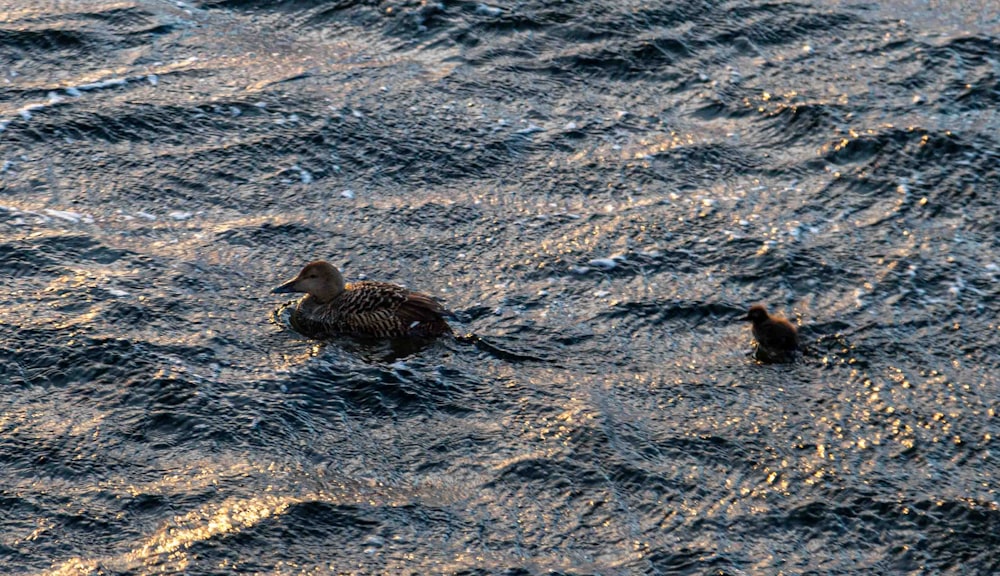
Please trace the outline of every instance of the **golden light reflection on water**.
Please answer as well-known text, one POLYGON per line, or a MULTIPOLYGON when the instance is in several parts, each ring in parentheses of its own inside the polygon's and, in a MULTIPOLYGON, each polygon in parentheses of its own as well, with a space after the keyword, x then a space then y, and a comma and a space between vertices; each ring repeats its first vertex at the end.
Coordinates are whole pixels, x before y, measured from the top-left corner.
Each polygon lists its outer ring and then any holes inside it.
MULTIPOLYGON (((457 487, 451 478, 435 478, 416 486, 395 486, 371 479, 359 480, 327 475, 322 469, 314 475, 296 466, 277 462, 247 462, 238 460, 220 463, 195 463, 142 485, 126 485, 114 481, 102 482, 100 490, 135 497, 164 494, 214 494, 217 487, 234 479, 244 479, 248 486, 259 486, 252 495, 211 502, 169 519, 147 535, 136 538, 130 550, 117 555, 94 558, 71 558, 43 573, 54 576, 77 576, 105 573, 177 573, 201 567, 200 543, 216 541, 251 530, 271 519, 279 518, 297 504, 314 502, 362 507, 410 507, 416 502, 431 503, 435 506, 452 506, 459 502, 467 502, 473 495, 457 487), (304 472, 309 479, 306 487, 301 480, 304 472)), ((342 565, 303 566, 278 562, 270 573, 283 574, 325 573, 346 568, 342 565)), ((410 554, 396 558, 379 558, 397 567, 384 573, 403 573, 406 566, 392 564, 418 560, 410 554)), ((237 571, 241 568, 237 561, 217 567, 237 571)), ((358 571, 370 573, 371 567, 358 565, 358 571)), ((483 501, 494 504, 487 495, 483 501)))
POLYGON ((569 399, 567 409, 552 418, 544 417, 537 424, 536 432, 540 440, 555 440, 567 445, 574 432, 594 418, 594 414, 586 411, 586 407, 579 399, 569 399))
MULTIPOLYGON (((173 572, 186 570, 194 559, 187 550, 200 542, 241 532, 254 527, 269 518, 281 515, 293 504, 309 501, 337 502, 340 498, 323 492, 295 490, 295 484, 285 487, 281 477, 288 473, 301 474, 300 470, 290 469, 272 462, 249 463, 237 460, 224 466, 196 465, 168 474, 144 485, 122 485, 112 481, 103 484, 101 489, 122 492, 135 498, 144 495, 173 493, 186 494, 203 492, 217 485, 223 477, 240 477, 264 479, 268 482, 262 493, 248 497, 232 497, 219 502, 206 504, 170 520, 140 542, 130 551, 118 556, 95 559, 73 558, 47 572, 52 575, 76 575, 93 574, 105 569, 133 572, 173 572), (282 484, 281 492, 273 486, 282 484)), ((346 498, 354 503, 361 498, 354 486, 344 486, 346 498)))
POLYGON ((660 154, 678 148, 697 145, 704 141, 693 134, 681 134, 672 132, 665 134, 656 134, 631 142, 615 143, 609 142, 596 147, 581 150, 569 156, 564 160, 568 164, 574 164, 594 162, 604 163, 637 160, 646 165, 643 161, 650 159, 660 154))
POLYGON ((217 506, 208 506, 177 518, 170 525, 163 528, 137 550, 126 555, 126 562, 136 562, 142 564, 158 563, 162 561, 161 555, 167 555, 175 569, 182 570, 187 568, 190 558, 182 551, 197 542, 207 540, 215 536, 236 533, 253 526, 265 519, 282 513, 292 504, 301 499, 284 496, 267 495, 247 500, 230 499, 217 506))
POLYGON ((219 504, 207 505, 189 513, 175 518, 157 531, 136 549, 117 558, 105 558, 98 560, 74 558, 46 573, 53 576, 93 574, 106 567, 118 570, 140 570, 144 568, 156 571, 182 571, 188 568, 192 559, 186 550, 194 544, 219 536, 237 533, 252 527, 264 520, 282 513, 292 504, 302 501, 303 497, 265 495, 248 499, 229 499, 219 504))

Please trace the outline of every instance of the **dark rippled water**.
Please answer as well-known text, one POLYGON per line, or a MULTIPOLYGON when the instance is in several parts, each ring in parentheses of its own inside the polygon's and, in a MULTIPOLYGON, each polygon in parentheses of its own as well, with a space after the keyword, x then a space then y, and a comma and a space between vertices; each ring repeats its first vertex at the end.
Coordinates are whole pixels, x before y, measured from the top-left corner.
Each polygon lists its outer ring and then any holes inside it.
POLYGON ((998 484, 1000 365, 1000 10, 994 2, 575 1, 469 2, 0 0, 0 563, 5 574, 273 573, 278 574, 994 574, 1000 571, 998 484), (268 291, 315 257, 330 259, 350 276, 401 283, 434 294, 457 312, 456 329, 481 335, 491 348, 446 340, 407 350, 347 339, 317 344, 290 331, 275 312, 284 301, 268 291), (813 353, 790 365, 758 365, 750 357, 750 329, 736 319, 758 300, 798 321, 813 353))

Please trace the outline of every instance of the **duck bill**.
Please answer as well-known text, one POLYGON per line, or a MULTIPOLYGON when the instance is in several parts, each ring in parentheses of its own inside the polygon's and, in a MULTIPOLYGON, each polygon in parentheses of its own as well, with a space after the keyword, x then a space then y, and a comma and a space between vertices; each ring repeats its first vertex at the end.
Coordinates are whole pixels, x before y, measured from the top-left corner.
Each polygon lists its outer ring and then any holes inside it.
POLYGON ((294 278, 285 283, 273 289, 271 293, 294 293, 299 291, 295 286, 298 278, 294 278))

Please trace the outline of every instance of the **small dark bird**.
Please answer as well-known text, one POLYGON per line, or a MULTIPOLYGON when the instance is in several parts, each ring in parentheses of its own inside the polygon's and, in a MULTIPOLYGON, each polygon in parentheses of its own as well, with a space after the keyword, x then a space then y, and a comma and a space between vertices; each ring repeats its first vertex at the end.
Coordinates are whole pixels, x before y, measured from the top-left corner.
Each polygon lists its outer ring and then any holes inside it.
POLYGON ((418 337, 431 337, 453 333, 444 317, 449 312, 429 295, 412 291, 394 284, 366 281, 346 284, 341 273, 336 267, 325 261, 315 261, 306 265, 296 277, 274 289, 273 293, 287 293, 302 292, 307 294, 298 303, 290 318, 292 327, 311 338, 324 338, 342 334, 364 337, 385 338, 418 337))
POLYGON ((770 316, 765 306, 758 304, 751 307, 746 316, 740 319, 752 322, 752 333, 757 345, 754 356, 758 361, 770 363, 791 361, 794 352, 800 348, 797 330, 793 324, 781 316, 770 316))

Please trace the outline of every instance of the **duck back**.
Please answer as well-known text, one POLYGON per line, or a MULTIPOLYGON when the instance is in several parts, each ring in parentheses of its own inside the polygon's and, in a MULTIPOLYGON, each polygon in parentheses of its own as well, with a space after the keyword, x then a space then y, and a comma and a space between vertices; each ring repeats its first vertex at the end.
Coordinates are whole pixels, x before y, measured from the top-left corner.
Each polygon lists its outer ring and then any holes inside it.
POLYGON ((313 296, 307 296, 300 301, 292 320, 295 329, 314 337, 325 337, 341 334, 381 338, 416 337, 430 337, 453 333, 444 318, 447 312, 440 304, 428 295, 408 290, 400 286, 379 282, 364 281, 348 284, 341 294, 329 302, 318 302, 313 296))

